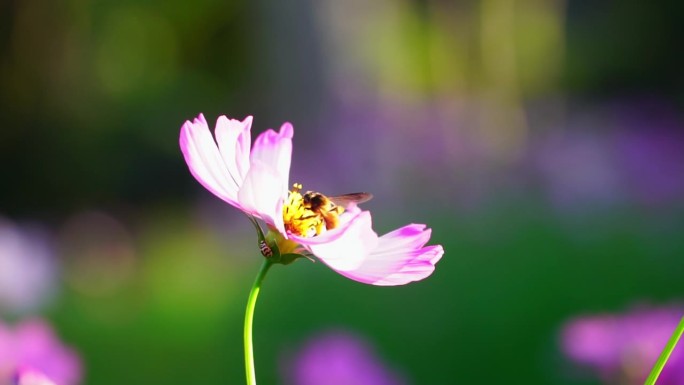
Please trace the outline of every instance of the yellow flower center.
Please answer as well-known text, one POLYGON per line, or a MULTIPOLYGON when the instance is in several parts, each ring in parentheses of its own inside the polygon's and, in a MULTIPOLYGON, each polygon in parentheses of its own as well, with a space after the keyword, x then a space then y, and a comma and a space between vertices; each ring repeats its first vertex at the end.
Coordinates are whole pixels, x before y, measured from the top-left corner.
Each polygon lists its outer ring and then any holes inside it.
POLYGON ((321 234, 325 229, 329 230, 335 228, 339 223, 338 216, 345 210, 341 207, 336 205, 327 197, 322 194, 311 191, 301 194, 302 185, 298 183, 294 183, 292 191, 289 191, 287 200, 283 208, 283 217, 286 230, 294 234, 305 237, 312 237, 321 234))

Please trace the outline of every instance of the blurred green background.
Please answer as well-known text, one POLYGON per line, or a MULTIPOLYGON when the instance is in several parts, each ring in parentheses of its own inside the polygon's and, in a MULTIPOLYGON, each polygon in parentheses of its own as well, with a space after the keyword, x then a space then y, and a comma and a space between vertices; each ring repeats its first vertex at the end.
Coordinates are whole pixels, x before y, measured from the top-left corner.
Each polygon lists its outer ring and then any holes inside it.
MULTIPOLYGON (((84 384, 243 384, 242 319, 248 290, 261 261, 252 227, 239 212, 204 190, 191 176, 177 146, 181 123, 203 111, 211 127, 221 113, 239 119, 254 114, 253 135, 289 120, 296 127, 291 181, 330 194, 371 190, 375 229, 381 234, 410 222, 427 223, 447 252, 430 278, 404 287, 385 288, 362 285, 339 276, 320 263, 300 262, 270 271, 256 310, 255 343, 258 379, 264 384, 284 384, 278 368, 285 354, 313 333, 336 326, 364 335, 386 361, 401 371, 412 384, 592 384, 590 377, 577 376, 559 353, 556 336, 561 323, 577 314, 620 310, 636 302, 662 303, 680 300, 684 289, 684 116, 681 3, 634 1, 491 0, 454 2, 433 0, 324 1, 167 1, 7 0, 0 3, 0 215, 15 222, 37 224, 47 231, 57 259, 59 283, 47 303, 31 312, 50 318, 64 341, 79 351, 86 367, 84 384)), ((2 319, 15 320, 31 314, 6 311, 2 319)))

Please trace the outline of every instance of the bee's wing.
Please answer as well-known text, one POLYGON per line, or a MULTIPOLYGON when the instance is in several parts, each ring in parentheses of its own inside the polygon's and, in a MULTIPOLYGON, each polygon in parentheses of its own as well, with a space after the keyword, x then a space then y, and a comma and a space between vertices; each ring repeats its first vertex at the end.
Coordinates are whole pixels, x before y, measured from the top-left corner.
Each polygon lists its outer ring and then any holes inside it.
POLYGON ((358 193, 353 193, 336 196, 331 196, 327 198, 337 206, 346 207, 350 204, 358 204, 366 202, 373 198, 373 194, 364 192, 360 192, 358 193))

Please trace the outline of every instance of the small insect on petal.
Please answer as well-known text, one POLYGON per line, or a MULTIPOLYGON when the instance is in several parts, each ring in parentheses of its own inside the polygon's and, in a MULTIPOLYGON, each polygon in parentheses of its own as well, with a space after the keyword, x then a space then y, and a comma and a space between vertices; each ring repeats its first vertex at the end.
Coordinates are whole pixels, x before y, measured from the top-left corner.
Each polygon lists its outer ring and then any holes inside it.
POLYGON ((263 256, 268 258, 273 256, 273 252, 270 246, 263 240, 261 240, 260 242, 259 240, 259 245, 260 251, 263 256))

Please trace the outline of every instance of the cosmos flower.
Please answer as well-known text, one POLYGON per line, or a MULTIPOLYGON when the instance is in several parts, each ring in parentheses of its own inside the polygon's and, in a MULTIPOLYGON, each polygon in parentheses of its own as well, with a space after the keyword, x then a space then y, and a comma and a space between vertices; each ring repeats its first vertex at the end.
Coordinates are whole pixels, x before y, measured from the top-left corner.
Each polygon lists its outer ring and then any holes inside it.
POLYGON ((7 384, 14 376, 19 384, 49 384, 53 382, 60 385, 75 385, 80 382, 81 374, 81 363, 76 353, 61 343, 49 324, 41 320, 35 319, 21 322, 13 327, 0 322, 0 384, 7 384))
POLYGON ((373 230, 370 212, 361 210, 353 201, 336 207, 322 194, 300 193, 301 185, 296 184, 289 191, 289 173, 291 164, 293 128, 289 123, 283 124, 279 132, 270 129, 259 135, 250 151, 252 116, 240 121, 221 116, 216 123, 215 140, 204 117, 201 113, 193 122, 186 121, 180 132, 180 146, 192 175, 213 194, 252 217, 262 219, 277 236, 281 253, 312 254, 339 273, 353 280, 374 285, 400 285, 423 279, 430 275, 443 253, 442 245, 426 246, 432 231, 421 224, 410 224, 379 237, 373 230), (320 199, 320 205, 312 203, 313 198, 320 199))
POLYGON ((302 348, 293 355, 289 354, 283 358, 282 372, 287 384, 296 385, 346 385, 350 384, 361 385, 401 385, 406 383, 398 374, 387 368, 366 341, 348 332, 338 331, 330 331, 319 335, 306 342, 302 348))
MULTIPOLYGON (((564 354, 574 362, 592 369, 607 383, 643 384, 645 380, 684 312, 684 308, 673 306, 660 308, 644 307, 636 307, 623 314, 603 314, 579 317, 566 323, 561 331, 561 343, 564 354)), ((659 385, 684 385, 684 357, 681 345, 677 345, 658 380, 659 385)))

